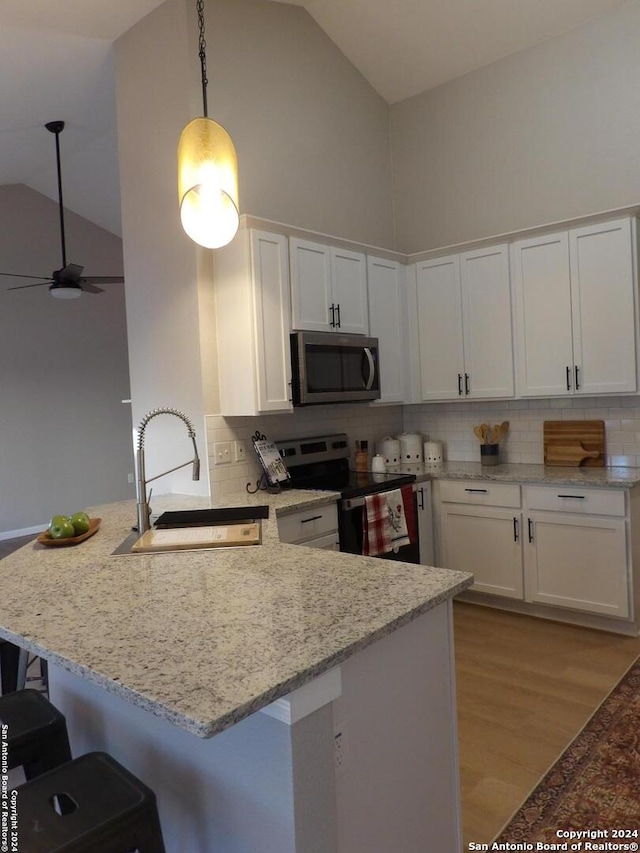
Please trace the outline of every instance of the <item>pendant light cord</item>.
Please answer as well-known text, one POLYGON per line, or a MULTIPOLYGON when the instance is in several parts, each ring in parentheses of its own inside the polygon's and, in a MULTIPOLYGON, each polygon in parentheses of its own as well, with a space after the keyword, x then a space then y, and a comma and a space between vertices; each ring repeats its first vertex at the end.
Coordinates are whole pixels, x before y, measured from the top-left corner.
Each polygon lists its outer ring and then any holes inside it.
POLYGON ((204 23, 204 0, 197 0, 196 4, 197 8, 199 32, 199 56, 201 67, 201 78, 203 102, 203 109, 204 117, 208 118, 207 91, 207 87, 208 81, 207 77, 206 56, 205 26, 204 23))

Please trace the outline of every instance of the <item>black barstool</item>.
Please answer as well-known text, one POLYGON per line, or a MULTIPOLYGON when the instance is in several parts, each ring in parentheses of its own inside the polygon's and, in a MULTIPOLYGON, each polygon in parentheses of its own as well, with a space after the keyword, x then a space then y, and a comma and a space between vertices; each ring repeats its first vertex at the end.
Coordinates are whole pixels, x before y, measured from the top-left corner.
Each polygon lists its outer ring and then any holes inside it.
POLYGON ((9 770, 22 765, 26 779, 30 780, 39 775, 71 760, 71 755, 65 717, 37 690, 27 689, 0 696, 0 721, 7 726, 6 732, 9 770))
POLYGON ((155 793, 106 753, 94 752, 83 755, 17 788, 17 810, 19 849, 35 853, 126 853, 136 849, 141 853, 166 853, 158 815, 155 793))

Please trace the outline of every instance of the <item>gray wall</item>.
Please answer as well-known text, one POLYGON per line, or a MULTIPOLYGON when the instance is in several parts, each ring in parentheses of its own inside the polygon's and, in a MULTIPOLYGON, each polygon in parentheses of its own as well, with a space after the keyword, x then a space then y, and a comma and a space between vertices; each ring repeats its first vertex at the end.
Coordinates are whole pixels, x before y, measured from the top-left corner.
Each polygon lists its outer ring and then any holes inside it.
MULTIPOLYGON (((134 493, 126 478, 133 469, 130 407, 121 403, 129 394, 124 292, 122 285, 105 285, 105 293, 67 301, 50 298, 46 286, 7 293, 6 288, 20 283, 19 279, 1 278, 0 283, 0 535, 45 524, 52 514, 73 512, 88 505, 122 499, 134 493)), ((0 185, 0 270, 25 274, 47 275, 61 266, 57 204, 23 185, 0 185)), ((122 274, 121 240, 69 211, 65 216, 68 260, 85 265, 87 274, 122 274)))
POLYGON ((640 3, 632 1, 567 34, 504 59, 433 90, 392 106, 391 113, 398 249, 415 252, 638 203, 640 199, 640 172, 637 155, 640 138, 640 54, 637 41, 640 30, 640 3))

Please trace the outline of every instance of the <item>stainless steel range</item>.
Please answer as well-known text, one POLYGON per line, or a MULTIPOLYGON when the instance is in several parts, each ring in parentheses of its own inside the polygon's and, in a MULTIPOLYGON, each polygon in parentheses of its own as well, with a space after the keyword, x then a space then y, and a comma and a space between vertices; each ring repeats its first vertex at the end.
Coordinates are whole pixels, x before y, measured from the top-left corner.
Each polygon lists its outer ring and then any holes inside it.
MULTIPOLYGON (((339 492, 338 510, 340 550, 350 553, 361 554, 363 537, 363 510, 366 496, 398 489, 415 482, 416 476, 412 474, 363 472, 350 470, 348 436, 342 433, 275 442, 290 472, 292 488, 328 490, 339 492)), ((406 562, 419 563, 419 543, 416 535, 416 541, 383 555, 384 559, 400 560, 406 562)), ((415 493, 413 497, 414 515, 417 511, 415 493)))

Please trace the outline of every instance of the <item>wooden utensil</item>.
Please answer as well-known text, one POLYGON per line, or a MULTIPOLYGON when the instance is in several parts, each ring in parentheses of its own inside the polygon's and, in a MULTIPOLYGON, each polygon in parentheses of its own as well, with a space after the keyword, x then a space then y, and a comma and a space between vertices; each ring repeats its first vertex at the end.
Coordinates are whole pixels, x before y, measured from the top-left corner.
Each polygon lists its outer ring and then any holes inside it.
POLYGON ((485 443, 485 440, 486 436, 482 428, 482 426, 475 426, 474 429, 474 434, 479 438, 481 443, 485 443))

